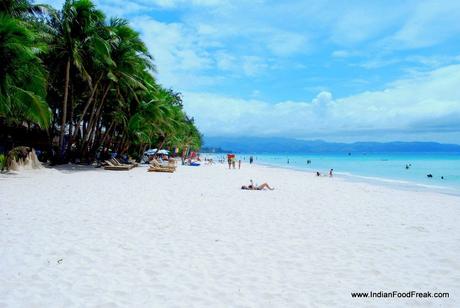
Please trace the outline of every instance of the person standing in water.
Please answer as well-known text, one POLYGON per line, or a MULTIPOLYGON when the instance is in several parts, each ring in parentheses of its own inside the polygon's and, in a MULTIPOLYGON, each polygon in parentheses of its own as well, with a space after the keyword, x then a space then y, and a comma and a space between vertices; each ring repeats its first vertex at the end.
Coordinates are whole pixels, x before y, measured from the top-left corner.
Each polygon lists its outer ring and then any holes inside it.
POLYGON ((333 169, 330 169, 329 174, 330 177, 333 177, 333 169))
POLYGON ((241 158, 238 162, 238 169, 241 169, 241 158))
POLYGON ((253 162, 253 156, 250 156, 249 161, 251 165, 253 162))

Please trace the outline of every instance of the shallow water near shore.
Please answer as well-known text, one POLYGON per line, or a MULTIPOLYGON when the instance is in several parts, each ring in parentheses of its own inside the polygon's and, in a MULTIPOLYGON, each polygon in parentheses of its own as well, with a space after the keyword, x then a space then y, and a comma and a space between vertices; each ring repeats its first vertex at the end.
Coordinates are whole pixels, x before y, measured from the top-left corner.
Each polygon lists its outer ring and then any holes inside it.
MULTIPOLYGON (((367 154, 363 153, 325 154, 313 154, 265 153, 263 154, 252 154, 256 163, 266 165, 312 172, 318 171, 323 175, 327 175, 330 169, 334 169, 334 173, 349 180, 370 182, 410 189, 428 189, 451 194, 460 194, 460 153, 377 153, 367 154), (433 178, 428 178, 427 174, 432 174, 433 178)), ((239 154, 238 158, 247 163, 251 154, 239 154)))

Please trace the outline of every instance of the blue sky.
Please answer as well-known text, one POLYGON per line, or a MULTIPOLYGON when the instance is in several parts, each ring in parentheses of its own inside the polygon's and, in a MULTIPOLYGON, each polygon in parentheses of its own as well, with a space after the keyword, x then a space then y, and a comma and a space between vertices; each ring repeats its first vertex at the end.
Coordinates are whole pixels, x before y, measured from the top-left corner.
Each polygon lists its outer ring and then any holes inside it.
MULTIPOLYGON (((203 133, 210 136, 225 135, 279 136, 349 142, 371 140, 383 141, 398 140, 434 141, 460 143, 460 14, 460 1, 298 1, 154 0, 98 0, 93 2, 108 15, 127 18, 132 26, 140 32, 155 59, 158 71, 156 75, 160 83, 183 93, 185 110, 192 116, 203 133)), ((63 1, 47 1, 58 7, 63 1)))

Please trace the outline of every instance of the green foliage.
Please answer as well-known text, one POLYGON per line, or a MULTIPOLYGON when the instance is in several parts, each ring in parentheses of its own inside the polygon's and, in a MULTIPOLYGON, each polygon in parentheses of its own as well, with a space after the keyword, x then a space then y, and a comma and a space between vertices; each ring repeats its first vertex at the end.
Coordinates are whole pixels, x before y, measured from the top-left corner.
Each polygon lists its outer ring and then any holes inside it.
POLYGON ((0 14, 0 61, 2 65, 0 68, 0 116, 5 118, 12 123, 20 123, 25 120, 34 122, 41 126, 46 128, 50 122, 51 114, 48 106, 44 99, 45 95, 46 78, 44 69, 38 56, 41 51, 36 43, 36 33, 27 23, 4 14, 0 14))
POLYGON ((23 17, 21 18, 27 17, 27 14, 39 12, 39 6, 33 5, 32 5, 30 1, 24 0, 2 0, 0 3, 0 14, 3 14, 8 15, 14 17, 23 17))
POLYGON ((6 168, 6 162, 7 160, 5 155, 4 154, 0 154, 0 171, 4 171, 6 168))
POLYGON ((140 153, 145 147, 154 146, 200 149, 201 136, 194 123, 182 110, 182 94, 170 89, 165 89, 157 84, 152 73, 155 69, 153 59, 137 32, 131 28, 126 20, 118 18, 107 19, 90 0, 66 0, 60 11, 44 6, 36 6, 25 0, 6 0, 0 6, 0 59, 5 65, 0 68, 0 117, 6 119, 7 125, 21 125, 25 121, 45 128, 49 127, 50 141, 60 135, 60 149, 58 153, 64 161, 73 150, 72 156, 90 160, 101 147, 109 147, 118 152, 140 153))

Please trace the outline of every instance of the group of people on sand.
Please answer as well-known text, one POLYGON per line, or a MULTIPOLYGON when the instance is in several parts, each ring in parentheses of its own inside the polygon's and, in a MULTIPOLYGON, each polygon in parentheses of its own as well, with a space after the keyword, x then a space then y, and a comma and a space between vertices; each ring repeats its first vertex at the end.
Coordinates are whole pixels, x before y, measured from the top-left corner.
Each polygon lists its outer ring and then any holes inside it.
MULTIPOLYGON (((241 186, 241 190, 274 190, 274 188, 269 185, 269 184, 265 182, 259 185, 255 184, 254 184, 252 180, 250 180, 250 184, 241 186)), ((227 158, 228 168, 231 169, 236 169, 236 164, 237 160, 235 154, 229 153, 228 155, 227 153, 227 158)), ((328 173, 328 174, 323 175, 318 171, 316 172, 316 176, 320 177, 321 176, 326 176, 333 177, 333 175, 334 169, 331 168, 328 173)), ((253 156, 250 156, 249 160, 250 164, 252 164, 254 160, 253 156)), ((238 160, 238 169, 242 168, 241 167, 241 160, 238 160)), ((213 164, 212 159, 208 159, 210 164, 213 164)), ((307 164, 311 164, 311 160, 307 160, 307 164)), ((219 161, 223 163, 223 161, 219 160, 219 161)))
MULTIPOLYGON (((274 190, 274 187, 272 187, 267 183, 265 182, 259 185, 258 184, 254 184, 253 180, 250 180, 250 184, 241 186, 241 190, 252 190, 256 191, 267 190, 274 190)), ((236 164, 237 160, 235 154, 231 153, 227 154, 227 161, 229 169, 236 169, 236 164)), ((213 159, 209 158, 205 158, 205 162, 209 164, 213 164, 214 163, 213 159)), ((249 163, 252 164, 254 160, 253 156, 249 156, 249 163)), ((242 168, 241 167, 241 159, 239 159, 238 162, 238 169, 242 168)), ((219 162, 223 163, 223 161, 219 159, 219 162)))
MULTIPOLYGON (((233 169, 236 169, 236 155, 234 154, 227 154, 227 160, 229 169, 231 169, 233 166, 233 169)), ((241 169, 241 159, 239 159, 238 162, 238 169, 241 169)))
POLYGON ((206 165, 212 165, 214 164, 214 160, 211 158, 206 158, 206 156, 204 160, 206 165))
POLYGON ((199 166, 201 165, 201 161, 200 154, 192 151, 189 155, 187 155, 184 152, 181 158, 182 162, 182 165, 187 166, 199 166))
MULTIPOLYGON (((333 177, 333 169, 330 169, 329 173, 329 177, 333 177)), ((322 175, 318 170, 316 173, 316 176, 322 176, 322 175)), ((324 176, 326 176, 325 174, 324 176)))

